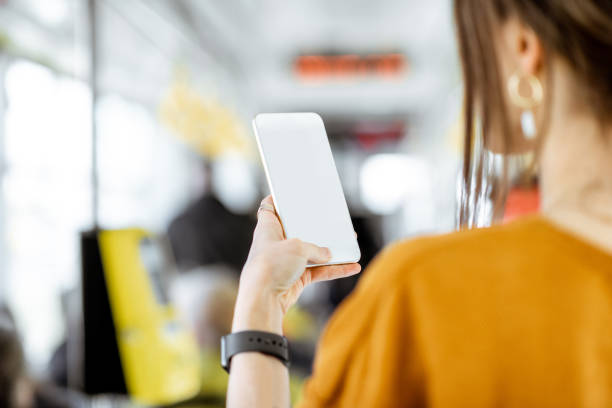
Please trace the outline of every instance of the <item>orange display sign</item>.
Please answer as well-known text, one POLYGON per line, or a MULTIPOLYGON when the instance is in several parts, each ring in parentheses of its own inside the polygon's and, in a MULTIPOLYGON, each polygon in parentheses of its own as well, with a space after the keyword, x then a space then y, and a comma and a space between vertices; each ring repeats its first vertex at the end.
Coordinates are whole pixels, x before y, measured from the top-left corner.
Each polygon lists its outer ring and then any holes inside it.
POLYGON ((294 62, 294 70, 297 76, 304 79, 322 79, 349 78, 369 76, 388 77, 397 77, 405 73, 407 69, 407 63, 403 54, 395 53, 388 53, 386 54, 373 54, 365 55, 349 54, 327 55, 301 55, 297 57, 294 62))

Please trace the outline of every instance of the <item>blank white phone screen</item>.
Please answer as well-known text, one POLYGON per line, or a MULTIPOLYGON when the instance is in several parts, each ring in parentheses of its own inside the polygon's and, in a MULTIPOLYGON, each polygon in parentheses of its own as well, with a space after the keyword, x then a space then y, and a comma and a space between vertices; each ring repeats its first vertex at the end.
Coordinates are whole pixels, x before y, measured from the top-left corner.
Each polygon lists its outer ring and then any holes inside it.
POLYGON ((322 246, 330 248, 332 255, 331 264, 357 262, 360 257, 359 248, 323 122, 320 116, 314 113, 273 113, 257 115, 253 122, 256 138, 276 208, 287 238, 296 238, 322 246))

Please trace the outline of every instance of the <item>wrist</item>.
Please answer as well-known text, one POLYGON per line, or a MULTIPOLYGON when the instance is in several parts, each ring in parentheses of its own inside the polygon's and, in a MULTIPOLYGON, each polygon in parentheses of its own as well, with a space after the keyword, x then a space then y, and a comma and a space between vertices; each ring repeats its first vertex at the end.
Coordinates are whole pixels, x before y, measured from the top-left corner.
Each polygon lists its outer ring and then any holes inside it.
POLYGON ((284 314, 277 295, 266 291, 254 290, 248 290, 244 288, 240 288, 234 310, 234 315, 232 328, 232 332, 248 330, 254 330, 265 331, 277 334, 282 335, 282 323, 284 314))

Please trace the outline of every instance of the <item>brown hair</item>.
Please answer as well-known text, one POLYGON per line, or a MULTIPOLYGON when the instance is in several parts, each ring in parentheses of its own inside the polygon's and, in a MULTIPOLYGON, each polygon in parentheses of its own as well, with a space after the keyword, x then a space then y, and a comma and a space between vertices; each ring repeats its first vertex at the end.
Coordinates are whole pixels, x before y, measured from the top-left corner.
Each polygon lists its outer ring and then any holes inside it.
MULTIPOLYGON (((464 78, 465 128, 465 137, 460 204, 458 219, 459 225, 463 228, 475 225, 475 218, 478 214, 479 202, 484 196, 494 197, 493 219, 498 219, 503 211, 503 201, 507 187, 508 167, 504 160, 502 181, 492 182, 487 170, 492 164, 483 148, 493 128, 501 133, 505 152, 511 151, 513 138, 504 95, 504 78, 501 78, 495 43, 494 29, 511 17, 517 18, 537 34, 544 47, 544 59, 553 55, 563 58, 573 71, 579 98, 603 122, 609 122, 612 111, 612 0, 455 0, 455 18, 464 78), (482 142, 478 144, 477 133, 482 133, 482 142)), ((545 99, 550 100, 553 90, 547 85, 545 99)))

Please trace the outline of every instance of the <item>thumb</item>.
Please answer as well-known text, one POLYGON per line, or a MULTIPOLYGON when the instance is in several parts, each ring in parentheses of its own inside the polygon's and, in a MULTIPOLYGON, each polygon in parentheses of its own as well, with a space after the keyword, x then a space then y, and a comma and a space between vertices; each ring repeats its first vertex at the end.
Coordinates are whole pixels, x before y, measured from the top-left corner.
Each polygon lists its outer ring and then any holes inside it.
POLYGON ((330 280, 348 277, 356 274, 360 272, 361 266, 357 263, 348 264, 334 265, 316 267, 310 269, 311 279, 311 283, 330 280))
POLYGON ((315 263, 324 263, 329 261, 332 256, 331 251, 327 248, 318 246, 314 244, 297 240, 298 241, 299 249, 300 254, 310 262, 315 263))

